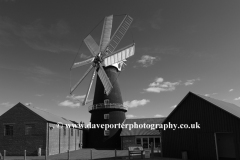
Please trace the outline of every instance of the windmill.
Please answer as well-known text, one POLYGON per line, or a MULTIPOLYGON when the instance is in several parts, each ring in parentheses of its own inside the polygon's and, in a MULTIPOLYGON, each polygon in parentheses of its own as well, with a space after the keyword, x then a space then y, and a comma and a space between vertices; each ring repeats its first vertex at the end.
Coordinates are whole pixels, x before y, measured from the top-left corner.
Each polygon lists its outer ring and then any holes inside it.
MULTIPOLYGON (((90 51, 92 55, 90 58, 84 61, 74 63, 71 68, 72 69, 86 65, 91 64, 80 80, 69 90, 71 95, 78 86, 90 72, 92 70, 94 70, 90 81, 86 95, 82 104, 86 105, 91 88, 93 82, 96 74, 96 72, 98 76, 96 82, 94 97, 92 106, 89 106, 89 111, 91 114, 91 124, 113 124, 122 123, 126 117, 125 118, 125 113, 127 109, 123 104, 123 103, 117 77, 117 72, 120 72, 123 65, 127 58, 134 55, 135 49, 135 42, 129 45, 116 51, 115 50, 129 28, 133 20, 129 15, 126 15, 112 36, 111 35, 113 19, 113 15, 105 17, 103 24, 102 32, 99 46, 94 40, 90 34, 84 40, 84 42, 90 51)), ((119 129, 113 129, 109 131, 111 132, 101 129, 97 129, 93 130, 90 130, 89 136, 90 138, 89 142, 90 146, 88 147, 103 148, 119 147, 120 138, 119 135, 119 129), (98 142, 104 142, 105 146, 100 143, 98 142)))

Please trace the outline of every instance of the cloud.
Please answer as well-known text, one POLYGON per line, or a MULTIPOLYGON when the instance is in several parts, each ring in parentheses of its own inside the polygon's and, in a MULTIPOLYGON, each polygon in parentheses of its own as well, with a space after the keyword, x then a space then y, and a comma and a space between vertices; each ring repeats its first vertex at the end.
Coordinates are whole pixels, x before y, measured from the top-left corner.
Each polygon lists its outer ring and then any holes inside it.
POLYGON ((41 97, 44 95, 42 94, 37 94, 34 96, 41 97))
POLYGON ((74 94, 72 95, 69 96, 69 94, 66 98, 70 99, 74 101, 77 101, 75 100, 79 101, 83 101, 85 97, 85 95, 83 95, 75 96, 74 94))
POLYGON ((148 55, 143 55, 140 60, 136 61, 141 64, 142 67, 148 67, 154 64, 155 62, 160 60, 161 59, 157 57, 153 57, 148 55))
POLYGON ((233 99, 237 101, 238 100, 240 100, 240 97, 233 99))
POLYGON ((32 80, 38 83, 47 84, 51 84, 49 83, 53 82, 53 76, 57 76, 57 74, 49 69, 41 66, 31 66, 25 67, 21 66, 9 65, 0 65, 0 68, 10 70, 21 72, 22 76, 23 74, 25 78, 32 80))
POLYGON ((134 108, 139 106, 143 106, 150 102, 150 100, 142 99, 143 100, 138 100, 128 101, 124 102, 124 106, 125 105, 129 108, 134 108))
POLYGON ((127 118, 133 118, 137 117, 137 116, 130 114, 126 115, 127 118))
MULTIPOLYGON (((65 97, 69 100, 66 100, 58 104, 60 106, 68 107, 73 108, 77 108, 81 106, 82 106, 82 102, 84 101, 85 95, 79 95, 77 96, 73 94, 74 95, 69 95, 65 97)), ((91 102, 93 100, 88 100, 87 103, 91 102)))
POLYGON ((134 28, 138 30, 138 31, 142 31, 146 28, 143 27, 144 23, 144 21, 139 19, 135 19, 137 20, 134 20, 130 27, 130 28, 134 28))
POLYGON ((49 109, 37 107, 33 106, 33 108, 36 108, 40 110, 47 111, 49 109))
POLYGON ((198 78, 196 79, 187 80, 184 84, 186 86, 193 85, 195 83, 193 82, 200 81, 200 78, 198 78))
POLYGON ((7 107, 12 107, 16 104, 13 104, 9 102, 8 102, 1 103, 2 106, 7 107))
POLYGON ((152 28, 157 30, 161 29, 161 26, 163 22, 162 13, 161 14, 162 10, 160 10, 162 9, 158 10, 153 14, 152 18, 150 18, 150 22, 149 20, 151 27, 152 28))
POLYGON ((203 95, 205 96, 212 96, 217 94, 219 93, 212 93, 208 94, 203 95))
POLYGON ((169 108, 176 108, 177 105, 174 105, 169 108))
POLYGON ((165 117, 163 115, 157 114, 155 115, 153 116, 155 117, 165 117))
POLYGON ((230 89, 229 92, 231 92, 235 89, 230 89))
POLYGON ((75 103, 71 101, 67 100, 64 101, 60 103, 59 102, 59 106, 61 106, 73 108, 79 108, 81 106, 80 103, 75 103))
POLYGON ((176 86, 180 85, 181 81, 175 82, 164 82, 164 79, 160 77, 158 78, 156 78, 154 82, 150 83, 148 88, 147 89, 143 89, 148 92, 153 92, 158 93, 166 91, 171 91, 175 90, 176 86))
POLYGON ((27 106, 31 106, 33 104, 30 102, 24 104, 27 106))
POLYGON ((20 40, 33 49, 38 50, 46 51, 54 53, 66 52, 67 53, 77 53, 78 48, 72 46, 65 42, 69 41, 70 37, 70 28, 68 24, 64 21, 60 20, 54 23, 54 22, 49 26, 44 26, 42 20, 38 19, 29 24, 22 25, 15 22, 8 18, 0 16, 0 45, 11 46, 13 46, 16 41, 16 40, 20 40))

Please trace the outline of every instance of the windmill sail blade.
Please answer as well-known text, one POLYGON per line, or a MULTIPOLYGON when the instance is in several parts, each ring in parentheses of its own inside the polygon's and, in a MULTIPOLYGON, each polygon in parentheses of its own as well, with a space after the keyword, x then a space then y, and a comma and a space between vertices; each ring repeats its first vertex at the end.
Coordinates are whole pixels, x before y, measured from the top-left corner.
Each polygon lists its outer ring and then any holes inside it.
POLYGON ((135 51, 135 44, 132 44, 119 50, 109 55, 107 55, 103 57, 104 61, 104 65, 107 66, 111 65, 124 60, 129 57, 134 55, 135 51))
POLYGON ((105 89, 106 94, 109 95, 110 92, 113 87, 108 77, 101 64, 99 64, 99 68, 98 73, 99 78, 100 78, 105 89))
POLYGON ((133 20, 130 16, 126 15, 124 19, 112 37, 109 43, 103 53, 105 54, 109 54, 113 53, 113 52, 117 46, 120 42, 123 37, 127 31, 133 20))
POLYGON ((91 70, 93 68, 92 64, 87 71, 85 73, 81 79, 71 88, 70 93, 71 95, 72 93, 83 80, 91 70))
POLYGON ((111 32, 112 28, 112 24, 113 16, 113 15, 106 17, 105 17, 103 26, 102 33, 100 41, 100 51, 104 51, 104 50, 109 42, 110 40, 111 32))
POLYGON ((74 63, 71 69, 79 67, 85 65, 90 64, 92 61, 93 63, 94 57, 91 58, 84 61, 74 63))
POLYGON ((85 43, 94 57, 95 56, 99 53, 99 47, 95 41, 92 37, 91 35, 88 35, 84 40, 85 43))
POLYGON ((90 82, 87 93, 83 102, 83 105, 86 105, 87 104, 87 100, 90 92, 93 81, 94 80, 96 71, 94 70, 91 81, 90 82))

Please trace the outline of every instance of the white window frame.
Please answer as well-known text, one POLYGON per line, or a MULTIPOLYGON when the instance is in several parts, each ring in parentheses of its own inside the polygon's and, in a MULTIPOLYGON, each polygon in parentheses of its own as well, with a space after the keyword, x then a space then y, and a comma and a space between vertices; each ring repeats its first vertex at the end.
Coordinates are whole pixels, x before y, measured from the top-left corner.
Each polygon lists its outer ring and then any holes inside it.
POLYGON ((109 136, 110 134, 110 130, 104 130, 104 136, 109 136))
POLYGON ((109 114, 104 114, 104 119, 109 119, 109 114))
POLYGON ((105 99, 104 101, 104 105, 108 105, 110 101, 108 100, 110 99, 105 99))
POLYGON ((153 141, 154 149, 157 149, 157 147, 155 147, 155 138, 160 138, 160 146, 161 144, 161 136, 136 136, 135 138, 135 142, 137 145, 137 138, 140 138, 141 140, 141 145, 143 145, 143 138, 147 138, 148 140, 148 148, 146 149, 150 149, 149 144, 149 138, 153 138, 153 141))

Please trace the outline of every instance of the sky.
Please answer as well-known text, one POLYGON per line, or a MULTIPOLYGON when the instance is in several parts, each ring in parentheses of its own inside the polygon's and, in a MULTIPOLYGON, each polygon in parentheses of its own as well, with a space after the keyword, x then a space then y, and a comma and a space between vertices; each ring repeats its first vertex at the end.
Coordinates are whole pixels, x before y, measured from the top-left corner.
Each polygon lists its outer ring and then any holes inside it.
MULTIPOLYGON (((240 106, 240 17, 240 1, 236 0, 227 1, 217 0, 208 1, 172 0, 75 0, 68 1, 57 0, 23 0, 0 0, 0 115, 8 110, 19 102, 30 105, 62 117, 80 122, 88 123, 91 115, 87 110, 91 103, 85 106, 81 106, 81 102, 86 94, 90 76, 86 77, 71 96, 70 93, 70 86, 74 85, 82 76, 89 66, 85 66, 69 71, 73 63, 85 60, 92 55, 81 41, 90 33, 97 43, 99 43, 104 16, 113 15, 113 33, 126 13, 133 18, 133 23, 120 43, 119 48, 135 42, 136 46, 135 55, 127 59, 126 65, 119 74, 119 83, 124 104, 128 105, 127 118, 167 117, 186 95, 189 91, 232 103, 240 106)), ((93 99, 94 84, 88 99, 93 99)))

